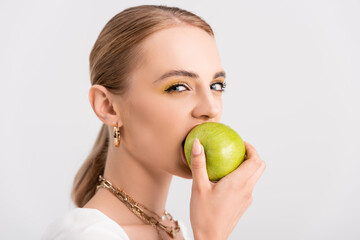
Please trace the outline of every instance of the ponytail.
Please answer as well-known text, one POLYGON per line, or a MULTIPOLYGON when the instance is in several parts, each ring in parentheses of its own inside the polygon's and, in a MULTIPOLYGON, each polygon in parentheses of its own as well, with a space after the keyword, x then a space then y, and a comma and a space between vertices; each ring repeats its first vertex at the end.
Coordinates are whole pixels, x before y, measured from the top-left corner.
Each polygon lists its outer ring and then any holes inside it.
POLYGON ((74 202, 77 207, 83 207, 91 198, 95 193, 98 182, 98 176, 103 175, 104 171, 107 154, 108 145, 109 139, 107 125, 103 124, 91 152, 75 176, 72 193, 72 198, 74 202))

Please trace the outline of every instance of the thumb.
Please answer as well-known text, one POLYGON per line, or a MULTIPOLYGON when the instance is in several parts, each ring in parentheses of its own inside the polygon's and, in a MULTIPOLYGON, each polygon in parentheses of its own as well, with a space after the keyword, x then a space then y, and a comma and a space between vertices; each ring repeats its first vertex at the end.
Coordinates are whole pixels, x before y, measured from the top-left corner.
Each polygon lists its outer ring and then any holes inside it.
POLYGON ((193 185, 200 187, 205 186, 209 184, 209 180, 206 167, 206 159, 203 146, 201 144, 197 137, 194 141, 192 149, 191 160, 191 166, 193 181, 193 185))

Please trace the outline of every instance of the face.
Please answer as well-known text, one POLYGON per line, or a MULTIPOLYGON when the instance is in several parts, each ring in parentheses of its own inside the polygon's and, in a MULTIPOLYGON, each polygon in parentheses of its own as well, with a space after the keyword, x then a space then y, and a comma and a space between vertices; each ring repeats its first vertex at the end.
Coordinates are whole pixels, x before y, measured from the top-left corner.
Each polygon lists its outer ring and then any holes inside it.
POLYGON ((142 64, 134 71, 130 80, 130 86, 125 99, 121 102, 122 138, 121 143, 134 158, 149 167, 153 167, 184 178, 191 178, 191 171, 183 160, 182 151, 182 143, 188 133, 194 126, 207 121, 219 122, 222 114, 222 91, 225 78, 219 55, 214 38, 201 29, 189 26, 179 26, 159 31, 151 35, 141 44, 142 64))

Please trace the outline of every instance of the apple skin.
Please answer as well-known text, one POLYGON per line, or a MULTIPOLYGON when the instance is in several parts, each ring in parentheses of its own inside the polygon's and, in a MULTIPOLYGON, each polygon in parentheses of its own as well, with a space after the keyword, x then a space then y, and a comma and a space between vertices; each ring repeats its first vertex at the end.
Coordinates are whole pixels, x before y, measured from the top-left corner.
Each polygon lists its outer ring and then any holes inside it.
POLYGON ((205 122, 195 127, 190 131, 185 140, 184 149, 185 156, 191 170, 191 155, 193 143, 197 137, 202 145, 203 145, 206 158, 206 166, 209 180, 215 182, 219 180, 234 170, 243 162, 246 151, 245 145, 238 133, 225 124, 213 122, 205 122))

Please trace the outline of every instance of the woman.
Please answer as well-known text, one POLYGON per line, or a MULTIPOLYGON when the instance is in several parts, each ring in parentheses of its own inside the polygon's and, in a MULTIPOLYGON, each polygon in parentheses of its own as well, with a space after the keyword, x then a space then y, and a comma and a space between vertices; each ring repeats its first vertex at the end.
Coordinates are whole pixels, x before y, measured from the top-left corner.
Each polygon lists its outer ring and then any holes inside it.
POLYGON ((77 174, 74 183, 72 197, 78 207, 52 226, 44 238, 69 239, 184 239, 184 227, 172 218, 164 209, 170 184, 173 175, 193 179, 190 206, 190 220, 195 239, 227 239, 238 221, 252 201, 252 191, 255 184, 265 169, 265 165, 253 147, 246 142, 247 159, 233 172, 216 183, 210 182, 207 176, 204 151, 198 140, 194 142, 191 159, 192 172, 189 168, 183 155, 183 141, 190 130, 198 124, 210 121, 219 122, 222 112, 222 92, 225 86, 225 74, 222 67, 211 27, 199 17, 184 10, 162 6, 147 5, 127 9, 113 17, 105 26, 98 38, 90 55, 90 69, 92 86, 89 92, 90 103, 97 117, 104 123, 91 153, 77 174))

